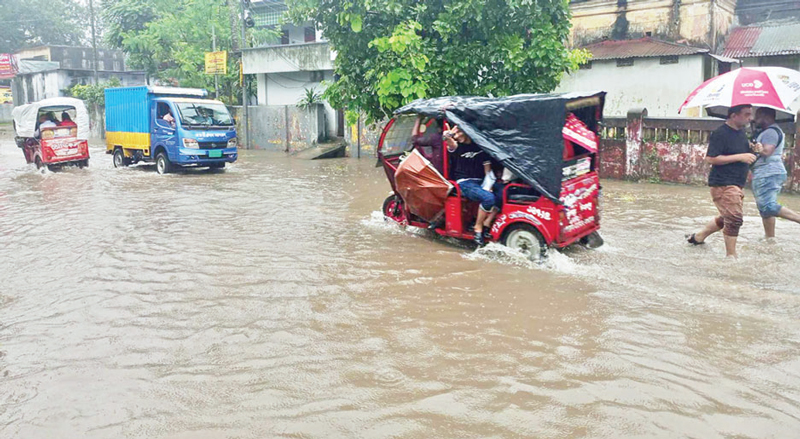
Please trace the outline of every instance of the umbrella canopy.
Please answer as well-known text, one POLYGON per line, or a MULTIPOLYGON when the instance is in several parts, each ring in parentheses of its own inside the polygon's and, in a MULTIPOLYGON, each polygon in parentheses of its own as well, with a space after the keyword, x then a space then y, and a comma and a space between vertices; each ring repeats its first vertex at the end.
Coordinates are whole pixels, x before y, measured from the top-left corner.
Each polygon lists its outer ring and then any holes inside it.
MULTIPOLYGON (((710 116, 726 118, 728 108, 739 105, 749 104, 754 106, 772 108, 782 112, 791 113, 790 107, 800 96, 800 71, 779 67, 754 67, 752 68, 741 68, 710 79, 698 87, 691 93, 680 107, 679 112, 687 108, 698 107, 704 107, 710 116)), ((779 120, 794 120, 793 115, 789 114, 779 115, 779 120)))
POLYGON ((447 181, 417 150, 413 150, 411 154, 401 162, 395 173, 395 181, 398 193, 404 201, 410 212, 429 222, 435 221, 444 213, 446 197, 452 188, 452 184, 447 181))

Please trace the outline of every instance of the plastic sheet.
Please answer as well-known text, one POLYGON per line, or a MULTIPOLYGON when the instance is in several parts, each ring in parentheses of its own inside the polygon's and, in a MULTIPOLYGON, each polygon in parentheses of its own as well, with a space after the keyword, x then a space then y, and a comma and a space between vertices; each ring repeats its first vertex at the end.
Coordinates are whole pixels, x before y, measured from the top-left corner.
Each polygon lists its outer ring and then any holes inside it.
POLYGON ((453 124, 457 125, 478 145, 492 157, 551 200, 558 202, 561 189, 564 140, 563 132, 570 103, 588 98, 597 98, 602 113, 605 92, 575 93, 530 95, 519 95, 501 98, 475 97, 447 97, 417 100, 397 110, 394 114, 419 114, 434 117, 445 117, 453 124))

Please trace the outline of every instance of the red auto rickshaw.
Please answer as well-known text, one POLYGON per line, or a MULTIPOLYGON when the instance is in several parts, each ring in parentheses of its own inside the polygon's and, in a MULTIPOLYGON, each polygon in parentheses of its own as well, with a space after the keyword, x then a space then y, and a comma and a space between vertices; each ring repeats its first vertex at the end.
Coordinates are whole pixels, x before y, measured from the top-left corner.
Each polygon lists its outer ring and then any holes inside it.
POLYGON ((490 156, 497 171, 509 172, 516 177, 502 187, 502 207, 491 227, 491 237, 486 241, 495 241, 522 252, 535 261, 543 257, 548 247, 563 248, 578 242, 590 247, 602 245, 598 204, 600 194, 598 142, 605 92, 537 95, 520 95, 502 98, 470 97, 450 97, 418 100, 397 110, 382 132, 378 147, 378 156, 392 187, 392 194, 383 202, 384 217, 401 224, 430 229, 439 235, 463 239, 473 239, 473 227, 479 203, 464 198, 457 183, 450 178, 448 150, 443 143, 438 153, 443 156, 431 158, 430 147, 424 155, 415 141, 420 119, 432 129, 456 125, 490 156))
POLYGON ((89 124, 89 116, 83 101, 78 99, 62 97, 47 99, 38 102, 17 107, 12 111, 16 144, 23 150, 27 163, 35 164, 38 170, 43 167, 53 170, 65 165, 88 166, 89 157, 88 138, 90 133, 89 124))

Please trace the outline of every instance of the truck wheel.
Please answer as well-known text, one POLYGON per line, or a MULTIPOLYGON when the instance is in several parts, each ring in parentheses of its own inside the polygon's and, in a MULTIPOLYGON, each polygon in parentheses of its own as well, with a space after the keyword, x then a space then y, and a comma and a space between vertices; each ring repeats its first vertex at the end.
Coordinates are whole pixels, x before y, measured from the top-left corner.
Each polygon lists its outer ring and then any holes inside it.
POLYGON ((213 170, 220 169, 224 169, 225 165, 225 162, 221 162, 223 163, 213 163, 209 165, 209 169, 213 170))
POLYGON ((119 168, 128 166, 129 162, 127 158, 125 157, 124 152, 122 148, 115 148, 113 155, 113 164, 115 168, 119 168))
POLYGON ((400 198, 394 195, 391 195, 386 198, 383 204, 382 211, 385 219, 394 221, 405 226, 407 220, 406 219, 402 201, 400 198))
POLYGON ((172 172, 172 165, 168 158, 167 154, 162 151, 157 154, 156 159, 156 170, 158 174, 166 174, 172 172))
POLYGON ((541 233, 532 226, 528 224, 518 224, 511 226, 509 231, 505 233, 503 240, 503 244, 510 248, 521 252, 530 260, 535 262, 543 260, 546 254, 547 248, 541 233))

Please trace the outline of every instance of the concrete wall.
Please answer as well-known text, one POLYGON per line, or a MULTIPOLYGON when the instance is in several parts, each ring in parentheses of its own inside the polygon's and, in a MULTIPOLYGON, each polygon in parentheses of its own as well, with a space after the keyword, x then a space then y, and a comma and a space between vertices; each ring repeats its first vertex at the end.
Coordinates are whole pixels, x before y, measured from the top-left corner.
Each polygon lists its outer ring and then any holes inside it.
MULTIPOLYGON (((704 81, 704 55, 680 56, 677 64, 660 64, 659 58, 639 58, 634 60, 634 66, 617 67, 615 60, 593 61, 591 69, 579 70, 565 76, 556 91, 560 92, 602 90, 608 92, 604 113, 608 116, 624 116, 631 107, 646 107, 652 116, 677 116, 678 109, 688 95, 704 81)), ((691 117, 697 114, 686 114, 691 117)))
MULTIPOLYGON (((325 124, 325 111, 323 105, 318 105, 314 108, 305 110, 293 105, 275 106, 260 106, 248 107, 249 125, 249 141, 251 149, 274 150, 295 153, 314 146, 318 143, 327 139, 328 135, 325 124)), ((242 107, 232 107, 232 113, 236 119, 239 137, 243 139, 244 127, 244 120, 242 107)))
POLYGON ((363 116, 360 122, 346 127, 345 132, 345 140, 347 144, 348 155, 352 157, 374 157, 377 153, 377 147, 383 128, 388 121, 383 121, 369 125, 364 122, 363 116))
MULTIPOLYGON (((305 94, 305 89, 314 89, 322 93, 325 87, 321 81, 333 81, 333 71, 309 72, 301 72, 277 73, 268 73, 256 74, 258 105, 277 106, 296 105, 305 94)), ((325 101, 325 116, 328 133, 335 134, 337 130, 337 124, 336 111, 325 101)))
MULTIPOLYGON (((627 179, 702 185, 706 185, 710 167, 704 160, 707 151, 710 134, 724 122, 720 119, 706 118, 698 119, 649 117, 637 111, 631 111, 625 118, 605 117, 600 149, 601 164, 600 169, 601 177, 606 178, 627 179)), ((787 138, 784 159, 789 176, 785 189, 795 192, 800 191, 800 134, 797 125, 793 123, 781 124, 787 138)))
POLYGON ((304 44, 271 46, 244 50, 244 74, 279 73, 305 71, 333 70, 333 57, 328 42, 317 42, 304 44))
POLYGON ((13 121, 12 115, 12 111, 14 106, 10 104, 0 104, 0 123, 7 123, 13 121))
POLYGON ((713 48, 727 32, 733 20, 736 0, 574 0, 571 2, 572 20, 571 43, 575 46, 589 44, 605 38, 614 39, 626 39, 643 37, 649 32, 653 37, 675 41, 682 40, 713 48))

